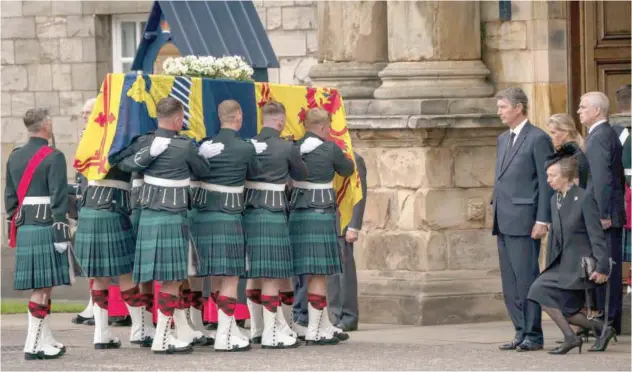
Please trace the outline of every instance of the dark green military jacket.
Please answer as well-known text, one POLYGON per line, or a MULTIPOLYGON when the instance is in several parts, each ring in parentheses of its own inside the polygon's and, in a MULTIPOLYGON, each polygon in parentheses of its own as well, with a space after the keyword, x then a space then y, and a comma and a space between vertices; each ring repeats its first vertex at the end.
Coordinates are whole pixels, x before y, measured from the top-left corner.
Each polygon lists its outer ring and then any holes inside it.
MULTIPOLYGON (((350 176, 354 173, 355 167, 353 160, 346 157, 343 151, 333 142, 325 140, 308 131, 305 136, 296 143, 300 147, 307 138, 315 138, 324 142, 312 151, 303 155, 303 158, 308 170, 308 175, 305 181, 309 183, 320 184, 324 184, 333 182, 334 176, 337 172, 340 176, 346 177, 350 176)), ((335 191, 332 187, 325 189, 317 189, 301 188, 300 181, 294 180, 290 204, 292 209, 313 208, 322 209, 336 207, 336 195, 335 191)))
POLYGON ((68 207, 68 193, 67 166, 64 154, 60 151, 56 150, 42 161, 35 171, 25 197, 50 197, 50 203, 24 205, 18 211, 18 199, 17 190, 27 165, 31 159, 41 147, 48 146, 48 141, 38 137, 31 137, 25 146, 15 149, 9 156, 6 167, 5 208, 10 223, 11 218, 17 213, 16 222, 17 226, 26 225, 54 225, 55 242, 66 242, 70 240, 70 234, 67 217, 68 207))
POLYGON ((243 187, 247 176, 260 171, 255 149, 252 143, 241 139, 236 131, 223 127, 212 140, 213 144, 220 143, 224 145, 222 153, 208 160, 211 176, 199 177, 201 184, 195 206, 201 211, 219 211, 227 213, 241 213, 244 208, 244 200, 243 187), (242 188, 241 192, 236 191, 238 187, 242 188), (221 186, 230 187, 227 190, 221 186), (232 192, 230 188, 236 188, 232 192))
POLYGON ((292 142, 282 139, 279 131, 265 127, 254 139, 269 145, 265 151, 257 155, 260 170, 249 174, 246 182, 245 201, 246 207, 255 208, 263 208, 273 211, 285 211, 287 207, 287 197, 284 189, 289 175, 293 179, 301 181, 306 179, 308 174, 307 167, 303 161, 299 147, 292 142), (269 190, 269 184, 278 185, 279 190, 269 190))
POLYGON ((112 162, 117 164, 118 168, 126 172, 137 172, 141 169, 144 176, 144 184, 141 190, 140 207, 160 211, 167 211, 177 213, 186 212, 190 206, 190 198, 189 183, 191 177, 200 178, 205 178, 211 175, 208 162, 199 153, 198 149, 189 138, 179 135, 175 132, 159 128, 156 132, 138 137, 128 147, 113 157, 112 162), (167 149, 156 158, 149 156, 149 149, 155 137, 171 138, 171 142, 167 149), (184 186, 156 185, 155 182, 149 182, 151 178, 188 183, 184 186))

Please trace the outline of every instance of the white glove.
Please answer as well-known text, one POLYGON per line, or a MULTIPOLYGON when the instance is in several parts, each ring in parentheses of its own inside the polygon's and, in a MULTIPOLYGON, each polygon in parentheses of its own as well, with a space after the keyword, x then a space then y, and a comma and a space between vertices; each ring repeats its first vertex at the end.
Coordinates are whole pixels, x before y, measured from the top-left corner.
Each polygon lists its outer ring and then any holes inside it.
POLYGON ((300 149, 301 154, 306 154, 311 152, 321 145, 324 142, 321 140, 313 137, 309 137, 301 144, 300 149))
POLYGON ((64 242, 62 243, 54 243, 54 247, 57 252, 60 253, 64 253, 67 249, 69 244, 68 242, 64 242))
POLYGON ((199 153, 206 158, 211 158, 221 154, 224 148, 224 144, 220 143, 212 143, 212 141, 207 141, 202 144, 199 149, 199 153))
POLYGON ((150 156, 155 157, 156 157, 163 153, 167 148, 171 141, 171 139, 170 138, 160 137, 155 137, 152 143, 149 152, 150 150, 150 156))
POLYGON ((258 141, 254 139, 250 139, 251 142, 254 146, 257 154, 260 154, 266 150, 268 145, 264 142, 258 142, 258 141))

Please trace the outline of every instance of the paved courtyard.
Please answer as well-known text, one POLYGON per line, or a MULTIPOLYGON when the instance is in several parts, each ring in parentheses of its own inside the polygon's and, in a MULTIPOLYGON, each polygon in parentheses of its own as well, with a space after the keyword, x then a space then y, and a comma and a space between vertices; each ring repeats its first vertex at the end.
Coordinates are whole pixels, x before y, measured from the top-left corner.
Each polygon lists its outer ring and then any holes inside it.
MULTIPOLYGON (((508 340, 512 334, 509 322, 420 327, 373 325, 361 325, 361 330, 351 333, 351 339, 344 344, 336 346, 304 346, 291 350, 262 350, 258 346, 245 353, 216 353, 210 348, 197 348, 193 354, 173 356, 158 355, 127 343, 129 328, 111 328, 124 341, 122 349, 96 352, 92 346, 92 327, 75 325, 70 322, 72 314, 52 314, 52 327, 58 340, 66 344, 69 351, 60 359, 51 361, 24 362, 22 349, 25 338, 26 315, 6 315, 1 317, 1 370, 6 371, 28 370, 37 371, 164 370, 178 371, 187 370, 380 370, 602 370, 621 370, 629 371, 631 366, 630 336, 620 337, 618 343, 612 344, 606 353, 589 353, 585 351, 579 356, 576 350, 565 356, 553 356, 544 351, 524 353, 498 351, 497 345, 508 340)), ((545 322, 546 349, 553 347, 559 333, 553 323, 545 322)))

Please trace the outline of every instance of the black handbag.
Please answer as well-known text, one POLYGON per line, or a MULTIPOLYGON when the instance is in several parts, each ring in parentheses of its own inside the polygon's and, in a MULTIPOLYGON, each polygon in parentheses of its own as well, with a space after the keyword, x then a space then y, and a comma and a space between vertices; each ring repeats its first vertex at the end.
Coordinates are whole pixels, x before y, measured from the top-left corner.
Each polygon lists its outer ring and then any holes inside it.
POLYGON ((581 257, 581 261, 582 273, 584 279, 589 279, 591 275, 595 272, 596 268, 596 260, 591 256, 584 256, 586 257, 581 257))

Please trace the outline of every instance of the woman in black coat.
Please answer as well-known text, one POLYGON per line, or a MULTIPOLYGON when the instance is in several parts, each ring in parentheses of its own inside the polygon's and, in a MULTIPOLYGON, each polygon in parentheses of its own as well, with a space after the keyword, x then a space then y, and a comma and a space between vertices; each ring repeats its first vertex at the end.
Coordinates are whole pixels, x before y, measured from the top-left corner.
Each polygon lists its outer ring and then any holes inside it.
POLYGON ((585 189, 590 175, 590 169, 587 157, 582 150, 583 142, 583 138, 576 129, 576 125, 572 117, 564 113, 552 115, 549 119, 547 126, 549 132, 555 149, 564 153, 570 154, 576 158, 578 167, 578 173, 575 182, 580 188, 585 189))
MULTIPOLYGON (((564 354, 576 347, 581 351, 583 340, 574 333, 569 324, 595 330, 597 335, 602 335, 604 324, 594 319, 589 319, 581 311, 586 299, 586 290, 592 290, 595 286, 606 282, 610 269, 608 253, 605 237, 601 224, 599 211, 595 198, 573 182, 577 176, 577 160, 572 154, 557 151, 547 163, 547 182, 556 191, 551 200, 552 222, 550 232, 553 244, 549 248, 550 254, 547 266, 530 288, 528 299, 539 303, 542 308, 556 323, 564 335, 564 342, 549 353, 554 354, 564 354), (594 263, 595 271, 587 275, 582 265, 582 257, 589 257, 594 263)), ((607 327, 603 337, 598 339, 589 351, 605 351, 609 341, 615 334, 613 327, 607 327)))

